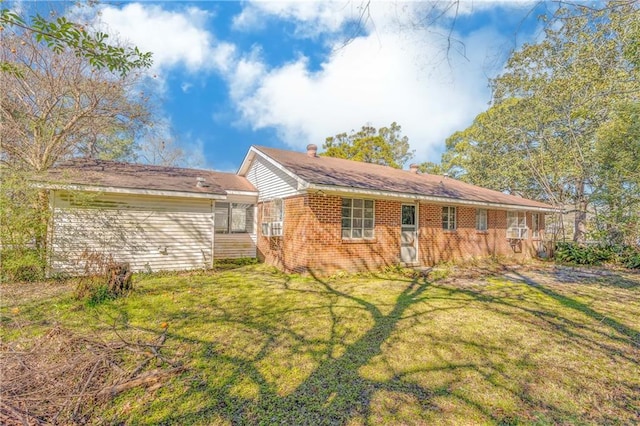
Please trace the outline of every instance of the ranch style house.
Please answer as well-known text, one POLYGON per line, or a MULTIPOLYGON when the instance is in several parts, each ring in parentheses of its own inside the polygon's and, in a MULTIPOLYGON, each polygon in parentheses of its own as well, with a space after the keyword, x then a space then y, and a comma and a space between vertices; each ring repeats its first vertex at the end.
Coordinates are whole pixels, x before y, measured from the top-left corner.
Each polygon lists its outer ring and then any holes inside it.
POLYGON ((90 159, 76 159, 50 170, 40 181, 50 192, 49 273, 87 274, 99 269, 106 261, 128 262, 135 271, 185 270, 211 267, 215 259, 256 257, 287 272, 310 272, 320 274, 378 270, 389 265, 430 266, 442 261, 491 256, 526 258, 538 255, 543 251, 545 215, 556 211, 550 205, 468 184, 449 177, 419 173, 415 164, 408 170, 317 155, 317 146, 309 145, 306 153, 256 146, 250 148, 236 174, 193 169, 122 163, 90 159))

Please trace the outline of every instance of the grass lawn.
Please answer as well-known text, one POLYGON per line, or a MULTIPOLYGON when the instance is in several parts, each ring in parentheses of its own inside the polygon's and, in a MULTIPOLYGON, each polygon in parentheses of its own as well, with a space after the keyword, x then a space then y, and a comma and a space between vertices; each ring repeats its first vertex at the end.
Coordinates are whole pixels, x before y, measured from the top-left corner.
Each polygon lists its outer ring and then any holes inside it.
POLYGON ((77 332, 112 337, 113 326, 162 333, 163 322, 168 324, 167 346, 188 368, 153 390, 135 388, 102 405, 95 415, 95 423, 155 424, 307 424, 311 425, 430 424, 630 424, 640 423, 640 274, 539 265, 500 270, 457 269, 445 278, 438 272, 417 279, 394 275, 317 278, 284 275, 260 264, 229 270, 205 273, 136 277, 134 294, 92 307, 71 297, 70 291, 46 290, 41 297, 4 285, 1 312, 3 341, 41 335, 54 322, 77 332))

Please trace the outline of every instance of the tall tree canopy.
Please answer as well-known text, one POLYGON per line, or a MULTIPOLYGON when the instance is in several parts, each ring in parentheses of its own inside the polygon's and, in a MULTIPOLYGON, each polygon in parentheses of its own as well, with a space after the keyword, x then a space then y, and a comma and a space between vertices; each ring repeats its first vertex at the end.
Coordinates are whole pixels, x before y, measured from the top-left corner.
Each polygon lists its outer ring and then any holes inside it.
POLYGON ((327 138, 323 146, 325 150, 322 155, 390 166, 396 168, 402 168, 405 163, 413 157, 414 152, 409 149, 408 137, 401 135, 401 126, 394 122, 390 126, 377 129, 371 126, 363 126, 361 130, 357 132, 339 134, 327 138))
POLYGON ((640 12, 637 2, 616 2, 599 9, 578 5, 560 8, 553 17, 553 24, 546 27, 545 39, 538 43, 525 45, 508 59, 504 73, 492 81, 493 97, 492 106, 478 116, 470 127, 451 136, 447 141, 447 150, 443 157, 443 166, 468 181, 500 190, 545 200, 561 207, 573 206, 576 213, 574 239, 583 241, 587 230, 587 211, 597 208, 618 220, 637 220, 640 204, 638 188, 638 158, 637 115, 640 92, 637 49, 640 42, 640 12), (616 201, 623 197, 622 205, 616 201))

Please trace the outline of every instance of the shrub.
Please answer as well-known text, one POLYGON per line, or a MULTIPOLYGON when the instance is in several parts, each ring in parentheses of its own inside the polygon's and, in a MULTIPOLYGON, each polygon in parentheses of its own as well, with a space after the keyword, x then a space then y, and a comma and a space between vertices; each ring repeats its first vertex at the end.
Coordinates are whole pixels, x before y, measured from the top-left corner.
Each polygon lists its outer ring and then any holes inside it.
POLYGON ((626 246, 621 252, 618 256, 619 263, 626 268, 631 269, 640 269, 640 248, 628 246, 626 246))
POLYGON ((604 245, 600 244, 594 245, 583 245, 573 242, 557 242, 554 254, 555 261, 585 265, 599 265, 606 262, 609 262, 623 266, 630 269, 636 269, 640 268, 640 249, 631 246, 615 245, 604 245))
POLYGON ((23 281, 32 282, 40 280, 44 278, 45 265, 45 261, 38 250, 32 249, 17 249, 15 250, 5 250, 0 254, 2 263, 0 272, 2 281, 17 282, 23 281))

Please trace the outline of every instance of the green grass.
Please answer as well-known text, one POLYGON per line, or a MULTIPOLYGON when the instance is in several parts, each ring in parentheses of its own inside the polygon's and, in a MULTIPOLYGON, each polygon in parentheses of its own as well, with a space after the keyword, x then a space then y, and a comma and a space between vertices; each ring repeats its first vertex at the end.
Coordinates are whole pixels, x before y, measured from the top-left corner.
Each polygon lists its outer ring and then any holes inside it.
POLYGON ((134 389, 101 407, 103 422, 147 425, 166 424, 348 424, 632 424, 640 422, 640 276, 627 273, 590 274, 545 266, 520 268, 504 273, 454 273, 441 280, 384 275, 334 277, 330 279, 283 275, 261 265, 251 265, 218 272, 137 277, 130 297, 105 302, 93 307, 72 298, 69 292, 37 297, 2 298, 2 339, 39 335, 54 321, 78 332, 108 335, 114 322, 160 334, 163 321, 169 324, 168 343, 173 354, 182 358, 188 369, 153 391, 134 389))

